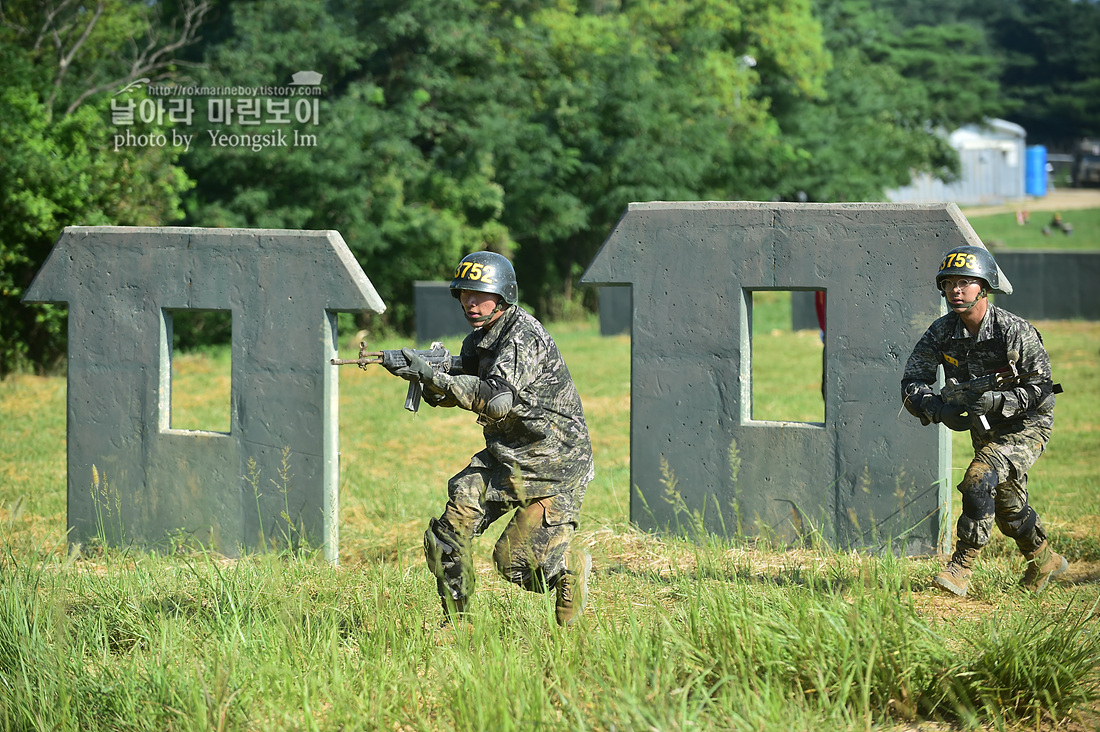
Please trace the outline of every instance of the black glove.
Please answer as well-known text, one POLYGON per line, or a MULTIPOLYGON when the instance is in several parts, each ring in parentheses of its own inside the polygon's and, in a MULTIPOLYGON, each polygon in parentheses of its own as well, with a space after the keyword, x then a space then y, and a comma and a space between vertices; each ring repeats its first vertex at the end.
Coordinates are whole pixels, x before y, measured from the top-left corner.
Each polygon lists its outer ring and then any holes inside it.
POLYGON ((394 373, 398 376, 409 381, 413 381, 428 382, 433 378, 434 372, 427 362, 411 348, 406 347, 401 349, 402 353, 408 362, 407 366, 397 369, 394 373))
POLYGON ((920 419, 922 425, 926 426, 931 423, 929 418, 920 407, 923 397, 916 394, 903 394, 903 406, 909 413, 920 419))
POLYGON ((919 399, 917 406, 918 416, 921 417, 922 425, 941 422, 940 416, 945 407, 944 401, 937 395, 928 393, 919 399))
MULTIPOLYGON (((920 400, 919 409, 930 422, 944 425, 955 431, 966 431, 970 429, 971 423, 971 418, 966 407, 945 404, 939 395, 927 394, 920 400)), ((923 425, 929 423, 922 418, 923 425)))
POLYGON ((945 405, 938 411, 936 422, 943 424, 953 431, 968 431, 971 429, 972 417, 965 406, 945 405))
POLYGON ((1001 414, 1004 404, 1004 397, 1003 393, 997 392, 986 392, 971 400, 968 410, 973 416, 977 417, 989 414, 1001 414))

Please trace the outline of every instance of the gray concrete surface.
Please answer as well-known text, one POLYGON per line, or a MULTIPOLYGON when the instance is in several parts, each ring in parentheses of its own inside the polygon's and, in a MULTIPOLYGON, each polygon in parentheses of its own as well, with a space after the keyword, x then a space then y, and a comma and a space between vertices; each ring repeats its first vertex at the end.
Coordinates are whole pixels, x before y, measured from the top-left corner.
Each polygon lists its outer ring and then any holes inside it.
POLYGON ((631 393, 631 519, 645 528, 675 530, 698 524, 713 532, 729 534, 738 530, 798 542, 816 535, 839 547, 892 548, 900 553, 918 554, 946 550, 950 537, 951 496, 950 439, 946 428, 922 425, 900 410, 899 382, 906 358, 925 328, 942 313, 942 301, 929 286, 947 249, 980 242, 956 205, 850 204, 794 204, 743 202, 632 203, 581 279, 583 284, 632 286, 633 298, 631 393), (752 418, 751 292, 764 289, 827 290, 827 333, 825 341, 825 423, 760 422, 752 418))
POLYGON ((451 337, 464 336, 472 331, 464 316, 460 304, 450 293, 450 281, 415 281, 414 286, 414 301, 416 329, 416 339, 418 344, 425 344, 451 337))
POLYGON ((328 361, 337 354, 336 311, 383 311, 385 306, 337 232, 176 228, 70 227, 64 231, 23 299, 29 302, 65 302, 69 305, 67 439, 69 540, 77 544, 100 538, 111 544, 169 548, 177 541, 195 541, 230 556, 275 542, 319 546, 333 563, 338 557, 338 371, 328 361), (231 417, 229 433, 171 429, 171 310, 224 310, 232 313, 231 417), (285 481, 280 473, 284 449, 290 466, 285 481))

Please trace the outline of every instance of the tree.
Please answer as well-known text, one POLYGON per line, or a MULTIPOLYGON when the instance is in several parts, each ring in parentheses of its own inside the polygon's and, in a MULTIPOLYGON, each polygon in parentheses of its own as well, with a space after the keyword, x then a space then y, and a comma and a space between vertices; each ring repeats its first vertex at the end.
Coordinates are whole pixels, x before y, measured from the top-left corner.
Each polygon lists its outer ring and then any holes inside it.
POLYGON ((121 133, 128 129, 134 136, 160 133, 163 127, 139 121, 123 130, 111 123, 117 113, 102 91, 149 74, 165 73, 171 68, 170 57, 160 52, 174 44, 191 42, 201 13, 192 4, 179 8, 186 21, 170 42, 158 35, 161 29, 147 4, 102 0, 91 6, 62 0, 58 2, 5 2, 0 10, 0 72, 8 83, 0 91, 0 116, 5 122, 0 134, 0 375, 27 363, 43 367, 57 365, 63 359, 66 331, 64 307, 24 305, 19 301, 62 230, 67 225, 127 224, 147 225, 168 223, 179 218, 181 197, 189 182, 175 163, 176 152, 168 147, 131 145, 121 133))
POLYGON ((198 145, 183 161, 199 185, 188 203, 188 223, 205 226, 256 226, 339 230, 390 308, 382 319, 390 325, 409 329, 412 319, 412 282, 418 279, 436 279, 453 268, 464 252, 490 248, 509 253, 512 242, 500 220, 502 190, 494 178, 493 160, 483 149, 489 96, 495 82, 495 49, 483 31, 476 2, 357 2, 320 4, 295 0, 280 0, 263 4, 238 4, 224 17, 223 42, 205 47, 203 85, 285 86, 296 71, 311 70, 323 74, 317 124, 247 128, 206 120, 200 138, 209 139, 209 133, 256 134, 300 133, 314 135, 316 145, 275 145, 259 148, 198 145))
POLYGON ((970 16, 983 22, 1006 61, 1000 81, 1011 110, 1005 117, 1027 129, 1029 141, 1068 150, 1079 137, 1100 136, 1100 3, 1084 0, 1008 0, 1001 2, 971 0, 967 5, 970 16))
MULTIPOLYGON (((313 146, 196 147, 183 160, 198 185, 187 203, 189 224, 334 228, 341 231, 388 305, 387 324, 409 329, 413 280, 442 278, 464 252, 485 248, 515 255, 522 296, 543 318, 567 315, 581 300, 572 286, 629 202, 659 199, 778 199, 807 191, 817 200, 881 199, 884 188, 907 182, 912 170, 950 170, 951 152, 934 128, 989 109, 980 36, 963 27, 903 32, 858 0, 741 0, 674 0, 488 3, 471 0, 334 0, 321 4, 295 0, 275 0, 262 4, 228 4, 201 55, 203 84, 281 85, 304 69, 323 73, 322 120, 313 146), (955 87, 939 80, 957 68, 980 73, 955 87)), ((208 124, 206 133, 248 133, 241 125, 208 124)), ((275 127, 261 124, 250 132, 270 135, 275 127)))
POLYGON ((888 12, 902 30, 963 23, 981 32, 986 39, 982 53, 998 58, 999 73, 996 79, 1000 87, 1000 115, 1025 127, 1030 141, 1068 150, 1077 138, 1100 134, 1100 4, 1093 0, 963 0, 959 2, 931 0, 915 3, 905 0, 875 0, 875 6, 888 12))
POLYGON ((828 201, 881 200, 885 190, 907 184, 915 172, 927 172, 947 179, 958 173, 958 159, 942 133, 1000 111, 997 58, 989 52, 980 29, 959 23, 936 26, 900 27, 893 12, 879 9, 869 0, 821 0, 816 7, 834 63, 824 82, 825 96, 791 102, 782 98, 773 106, 786 138, 799 151, 783 174, 785 180, 784 197, 793 198, 796 191, 803 191, 809 200, 828 201))

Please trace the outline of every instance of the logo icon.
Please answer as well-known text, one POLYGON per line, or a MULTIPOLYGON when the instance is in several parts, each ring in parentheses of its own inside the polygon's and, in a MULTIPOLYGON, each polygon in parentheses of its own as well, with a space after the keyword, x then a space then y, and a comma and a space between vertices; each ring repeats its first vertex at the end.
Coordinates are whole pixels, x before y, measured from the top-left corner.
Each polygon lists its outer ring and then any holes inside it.
POLYGON ((150 83, 150 79, 146 77, 136 79, 117 91, 113 96, 117 96, 123 93, 129 92, 141 87, 141 85, 150 83))
POLYGON ((306 70, 295 72, 292 77, 291 85, 306 85, 315 86, 320 84, 323 75, 315 71, 306 70))

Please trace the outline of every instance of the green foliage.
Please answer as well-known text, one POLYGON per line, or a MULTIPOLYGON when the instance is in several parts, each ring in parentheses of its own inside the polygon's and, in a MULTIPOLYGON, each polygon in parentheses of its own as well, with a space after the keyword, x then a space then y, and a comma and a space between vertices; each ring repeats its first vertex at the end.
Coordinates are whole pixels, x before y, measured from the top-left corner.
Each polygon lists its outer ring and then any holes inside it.
POLYGON ((382 316, 361 316, 357 325, 388 332, 412 330, 412 282, 445 278, 462 254, 484 248, 513 257, 524 298, 544 320, 572 317, 595 305, 595 292, 574 285, 630 201, 656 200, 882 200, 884 190, 906 184, 915 170, 950 178, 958 159, 938 131, 1013 110, 1033 140, 1096 131, 1098 5, 1093 2, 1015 0, 907 3, 896 0, 645 0, 638 2, 567 0, 551 3, 361 0, 226 2, 105 0, 93 5, 13 0, 0 11, 0 70, 9 81, 0 100, 5 125, 0 141, 0 374, 22 363, 50 367, 64 353, 64 311, 50 306, 20 306, 19 299, 64 226, 78 224, 172 224, 181 218, 191 225, 330 229, 340 231, 389 308, 382 316), (177 130, 193 136, 190 148, 115 146, 107 95, 143 77, 163 86, 177 80, 200 86, 284 86, 303 69, 323 74, 318 124, 210 124, 206 96, 194 94, 195 121, 177 130), (286 145, 226 147, 215 145, 208 133, 271 135, 282 132, 286 145))
MULTIPOLYGON (((930 1, 914 3, 903 0, 875 0, 875 6, 888 10, 906 28, 927 32, 937 26, 964 23, 980 30, 988 40, 988 49, 999 59, 1001 69, 996 79, 1000 88, 1000 100, 1006 110, 1004 116, 1027 129, 1029 144, 1041 144, 1068 152, 1078 138, 1100 135, 1100 32, 1100 4, 1093 1, 1061 0, 965 0, 961 2, 930 1)), ((961 70, 945 66, 947 80, 961 70)))
POLYGON ((914 170, 949 178, 958 172, 958 157, 938 130, 946 130, 996 114, 1000 109, 996 79, 997 61, 977 29, 961 24, 901 28, 890 14, 877 10, 872 0, 818 0, 817 11, 834 65, 824 79, 824 98, 790 99, 776 93, 774 109, 790 143, 800 151, 784 170, 783 196, 793 200, 800 190, 812 201, 844 201, 881 200, 884 190, 909 183, 914 170))
POLYGON ((974 14, 983 20, 1006 59, 1005 72, 1001 80, 1006 96, 1016 106, 1011 119, 1023 125, 1029 134, 1029 141, 1055 146, 1067 146, 1079 137, 1100 135, 1100 6, 1096 2, 1017 0, 1004 3, 976 0, 974 14))
MULTIPOLYGON (((324 93, 319 124, 301 131, 316 135, 317 146, 274 147, 259 151, 198 145, 185 162, 199 186, 188 206, 189 222, 197 225, 327 229, 339 230, 388 305, 383 322, 408 327, 412 319, 412 282, 418 279, 444 279, 465 252, 490 248, 510 254, 512 245, 500 218, 503 191, 494 178, 494 158, 484 147, 488 114, 484 98, 493 93, 497 48, 476 21, 474 3, 413 3, 399 13, 382 3, 321 4, 282 0, 273 3, 238 5, 224 21, 224 41, 206 49, 204 84, 286 85, 294 72, 308 68, 323 73, 324 93)), ((247 129, 209 126, 210 131, 272 133, 272 126, 247 129)))
MULTIPOLYGON (((73 225, 148 225, 169 223, 180 216, 180 195, 187 187, 187 179, 174 164, 171 149, 114 147, 107 105, 86 105, 67 116, 54 120, 33 89, 11 84, 0 90, 0 116, 7 121, 0 135, 0 347, 0 375, 25 362, 49 366, 64 357, 66 332, 65 309, 54 306, 25 306, 19 302, 64 226, 73 225)), ((146 134, 156 129, 141 129, 146 134)))
MULTIPOLYGON (((47 305, 25 306, 19 302, 64 227, 72 225, 167 225, 181 217, 181 196, 190 182, 175 164, 176 152, 170 147, 120 145, 114 135, 125 130, 110 127, 111 112, 107 97, 91 95, 115 72, 127 67, 121 54, 134 37, 153 23, 144 4, 117 1, 100 3, 95 10, 26 2, 4 3, 0 35, 0 73, 6 81, 0 92, 0 116, 5 122, 0 134, 0 376, 25 364, 51 368, 64 358, 66 333, 65 308, 47 305), (56 10, 48 19, 42 14, 56 10)), ((134 135, 160 133, 163 128, 138 123, 130 129, 134 135)))

